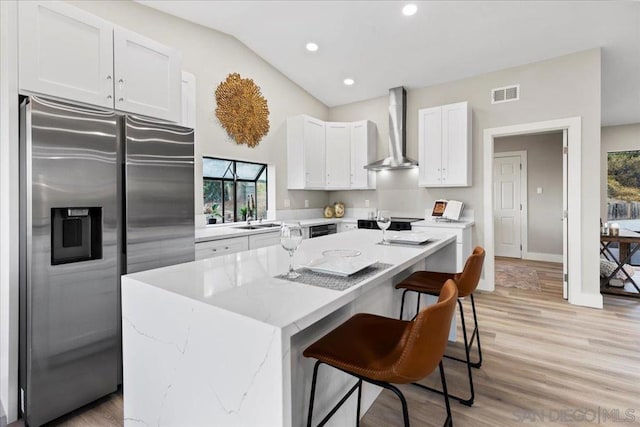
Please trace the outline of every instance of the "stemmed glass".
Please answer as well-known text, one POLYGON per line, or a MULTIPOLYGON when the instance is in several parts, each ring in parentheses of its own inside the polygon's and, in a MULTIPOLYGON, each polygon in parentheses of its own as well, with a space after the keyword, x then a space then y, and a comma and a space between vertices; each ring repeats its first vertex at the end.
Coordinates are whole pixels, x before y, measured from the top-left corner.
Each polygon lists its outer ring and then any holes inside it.
POLYGON ((289 252, 290 257, 289 268, 287 276, 288 279, 295 279, 301 275, 293 270, 293 257, 295 252, 302 241, 303 235, 301 226, 299 222, 291 222, 287 223, 283 222, 280 231, 280 239, 282 247, 289 252))
POLYGON ((378 226, 382 231, 383 233, 382 244, 388 244, 386 240, 386 230, 390 227, 391 221, 390 217, 386 215, 381 211, 379 211, 376 218, 376 222, 378 226))

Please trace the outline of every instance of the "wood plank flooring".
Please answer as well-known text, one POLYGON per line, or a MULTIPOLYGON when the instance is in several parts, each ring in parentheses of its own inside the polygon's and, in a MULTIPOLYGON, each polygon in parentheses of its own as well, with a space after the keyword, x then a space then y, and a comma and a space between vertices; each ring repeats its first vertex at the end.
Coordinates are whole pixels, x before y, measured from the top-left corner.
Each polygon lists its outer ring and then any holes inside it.
MULTIPOLYGON (((562 299, 560 264, 503 259, 495 261, 523 263, 537 271, 542 287, 541 292, 496 286, 494 293, 477 293, 476 300, 480 325, 484 360, 481 370, 473 369, 476 397, 474 407, 466 407, 455 401, 451 401, 454 426, 568 425, 640 425, 640 302, 636 300, 605 296, 603 310, 572 306, 562 299)), ((122 426, 122 393, 117 393, 52 423, 57 426, 122 426)), ((440 426, 444 420, 444 405, 441 396, 410 386, 400 386, 408 401, 412 426, 440 426)), ((385 391, 363 418, 361 427, 402 426, 400 403, 392 393, 385 391)), ((464 364, 445 359, 445 370, 450 392, 466 396, 466 373, 464 364)), ((439 388, 439 378, 437 371, 423 382, 439 388)), ((460 354, 462 346, 460 341, 449 348, 447 353, 460 354)), ((471 319, 470 307, 466 307, 465 318, 471 319)))

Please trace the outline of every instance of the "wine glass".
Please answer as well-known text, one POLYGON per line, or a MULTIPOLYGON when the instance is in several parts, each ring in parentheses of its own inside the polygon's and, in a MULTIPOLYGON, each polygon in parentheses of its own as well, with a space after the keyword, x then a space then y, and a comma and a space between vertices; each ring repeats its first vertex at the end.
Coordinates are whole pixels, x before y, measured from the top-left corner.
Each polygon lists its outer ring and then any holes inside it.
POLYGON ((295 252, 302 241, 303 235, 301 226, 299 222, 289 222, 287 223, 283 222, 280 231, 280 239, 282 247, 289 252, 290 257, 289 268, 287 276, 288 279, 295 279, 301 275, 293 270, 293 257, 295 252))
POLYGON ((384 214, 381 210, 377 215, 376 220, 377 225, 381 229, 383 233, 382 244, 387 244, 386 237, 386 230, 390 227, 391 223, 391 220, 389 216, 384 214))

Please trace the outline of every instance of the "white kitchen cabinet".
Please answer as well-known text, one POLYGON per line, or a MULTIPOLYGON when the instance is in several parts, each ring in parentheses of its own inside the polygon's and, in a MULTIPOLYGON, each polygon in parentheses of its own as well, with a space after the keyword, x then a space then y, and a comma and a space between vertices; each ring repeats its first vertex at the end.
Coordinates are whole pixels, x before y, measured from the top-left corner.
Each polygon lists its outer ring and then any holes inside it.
POLYGON ((181 125, 195 130, 196 124, 196 80, 194 74, 182 71, 181 99, 181 125))
POLYGON ((204 259, 244 251, 249 249, 249 240, 247 236, 243 237, 238 237, 202 242, 196 243, 195 248, 195 256, 196 260, 204 259))
POLYGON ((327 122, 304 115, 287 118, 287 143, 288 189, 332 190, 367 189, 375 189, 375 175, 364 169, 364 166, 376 160, 377 150, 376 131, 375 124, 367 120, 350 123, 327 122))
POLYGON ((276 245, 280 245, 280 232, 278 228, 276 231, 251 235, 249 237, 249 249, 254 249, 276 245))
POLYGON ((113 68, 113 24, 82 10, 62 2, 42 2, 22 1, 18 3, 19 17, 19 85, 21 92, 35 92, 104 107, 113 108, 114 103, 113 68))
POLYGON ((116 26, 114 32, 115 108, 119 110, 153 117, 175 122, 180 122, 181 108, 181 56, 180 52, 129 30, 116 26))
POLYGON ((358 223, 346 222, 341 222, 338 226, 338 232, 341 233, 343 232, 356 230, 358 229, 357 224, 358 223))
POLYGON ((377 160, 377 136, 375 123, 365 120, 351 123, 350 154, 350 168, 351 172, 350 189, 375 189, 375 172, 367 170, 363 167, 377 160))
POLYGON ((326 136, 325 145, 326 159, 326 189, 349 189, 351 180, 351 128, 349 123, 327 122, 325 125, 326 136))
POLYGON ((412 225, 412 229, 418 231, 428 231, 436 235, 448 235, 455 234, 456 238, 456 272, 462 272, 467 259, 472 254, 472 231, 473 223, 465 222, 462 226, 453 223, 449 226, 445 223, 437 223, 432 226, 422 224, 428 221, 422 221, 421 220, 421 225, 412 225))
POLYGON ((128 112, 179 123, 181 118, 181 56, 180 52, 131 31, 127 30, 64 2, 19 1, 19 87, 21 92, 27 94, 34 93, 128 112))
POLYGON ((461 187, 472 186, 472 151, 471 110, 466 102, 453 104, 419 110, 419 185, 423 187, 461 187))
POLYGON ((321 120, 303 115, 287 118, 287 141, 288 189, 325 189, 325 123, 321 120))

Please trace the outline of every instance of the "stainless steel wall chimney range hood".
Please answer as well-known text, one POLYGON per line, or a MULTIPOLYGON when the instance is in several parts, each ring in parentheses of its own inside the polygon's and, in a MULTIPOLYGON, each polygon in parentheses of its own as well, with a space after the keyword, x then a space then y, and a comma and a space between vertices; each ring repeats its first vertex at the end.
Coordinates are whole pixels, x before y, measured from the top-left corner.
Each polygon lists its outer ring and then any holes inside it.
POLYGON ((365 166, 365 169, 376 171, 386 170, 407 169, 419 166, 416 161, 406 157, 406 90, 402 87, 396 87, 389 90, 390 97, 389 114, 389 157, 388 157, 365 166))

